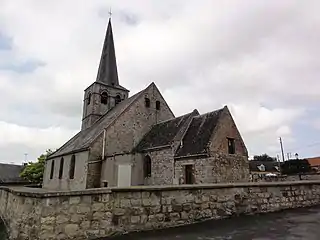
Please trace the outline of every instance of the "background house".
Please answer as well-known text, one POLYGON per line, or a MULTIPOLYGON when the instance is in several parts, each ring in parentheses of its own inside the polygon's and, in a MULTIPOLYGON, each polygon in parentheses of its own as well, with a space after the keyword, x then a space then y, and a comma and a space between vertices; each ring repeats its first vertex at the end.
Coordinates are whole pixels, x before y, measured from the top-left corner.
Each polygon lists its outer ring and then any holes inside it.
POLYGON ((254 160, 250 160, 249 162, 250 174, 255 175, 255 174, 259 175, 274 174, 279 175, 280 173, 280 169, 279 162, 273 161, 264 161, 254 160))
POLYGON ((21 178, 19 177, 20 173, 24 167, 23 165, 17 165, 0 163, 0 185, 9 185, 24 184, 27 182, 21 178))
POLYGON ((306 158, 306 159, 310 165, 312 170, 315 172, 320 173, 320 157, 315 157, 311 158, 306 158))

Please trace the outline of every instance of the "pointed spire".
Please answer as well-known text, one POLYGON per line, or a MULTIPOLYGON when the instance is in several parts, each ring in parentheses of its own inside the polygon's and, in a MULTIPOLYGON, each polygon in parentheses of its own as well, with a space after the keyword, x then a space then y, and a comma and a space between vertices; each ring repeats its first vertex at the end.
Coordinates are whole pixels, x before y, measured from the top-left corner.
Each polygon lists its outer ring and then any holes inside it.
POLYGON ((115 52, 113 36, 111 21, 110 17, 109 20, 106 34, 103 47, 97 76, 96 80, 97 82, 101 82, 112 86, 118 86, 119 84, 118 76, 116 59, 115 52))

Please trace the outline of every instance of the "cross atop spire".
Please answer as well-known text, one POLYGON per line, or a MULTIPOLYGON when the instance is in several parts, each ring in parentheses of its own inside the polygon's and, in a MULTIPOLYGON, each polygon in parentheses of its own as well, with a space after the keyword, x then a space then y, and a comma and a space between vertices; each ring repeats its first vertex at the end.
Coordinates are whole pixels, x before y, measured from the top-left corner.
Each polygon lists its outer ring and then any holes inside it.
POLYGON ((110 20, 112 15, 111 6, 110 8, 110 9, 108 13, 109 15, 110 20))
MULTIPOLYGON (((118 74, 117 70, 117 66, 115 52, 113 36, 111 21, 110 17, 109 20, 106 34, 102 51, 99 67, 96 82, 100 82, 113 86, 119 86, 118 74)), ((111 9, 110 12, 111 14, 111 9)))

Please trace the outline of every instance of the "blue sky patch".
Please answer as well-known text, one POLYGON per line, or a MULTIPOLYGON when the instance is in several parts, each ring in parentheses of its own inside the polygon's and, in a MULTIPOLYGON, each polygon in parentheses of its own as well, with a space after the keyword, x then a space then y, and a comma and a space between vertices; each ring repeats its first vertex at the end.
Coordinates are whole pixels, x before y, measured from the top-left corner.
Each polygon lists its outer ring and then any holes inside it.
POLYGON ((0 65, 0 70, 8 70, 13 71, 19 73, 29 73, 35 71, 37 68, 42 67, 46 65, 44 62, 37 60, 31 60, 31 59, 26 61, 18 63, 7 63, 3 65, 0 65))
POLYGON ((0 31, 0 50, 11 50, 12 48, 12 38, 9 37, 5 35, 0 31))

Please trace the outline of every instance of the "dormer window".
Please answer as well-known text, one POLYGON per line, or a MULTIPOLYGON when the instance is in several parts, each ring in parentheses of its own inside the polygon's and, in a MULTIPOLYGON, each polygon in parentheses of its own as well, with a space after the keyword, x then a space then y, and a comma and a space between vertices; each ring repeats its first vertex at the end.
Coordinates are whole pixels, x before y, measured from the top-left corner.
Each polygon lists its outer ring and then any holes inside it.
POLYGON ((259 169, 259 170, 264 172, 265 170, 265 166, 262 164, 256 167, 259 169))
POLYGON ((108 96, 107 92, 102 92, 101 95, 101 103, 103 104, 107 104, 108 102, 108 96))
POLYGON ((145 100, 145 107, 148 108, 150 107, 150 99, 146 97, 145 100))

